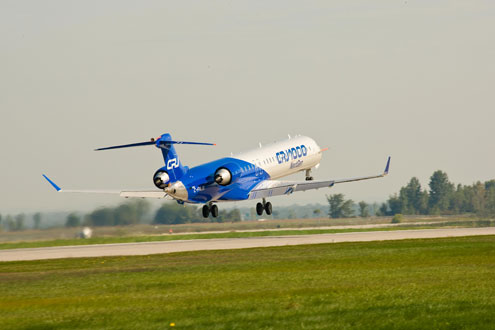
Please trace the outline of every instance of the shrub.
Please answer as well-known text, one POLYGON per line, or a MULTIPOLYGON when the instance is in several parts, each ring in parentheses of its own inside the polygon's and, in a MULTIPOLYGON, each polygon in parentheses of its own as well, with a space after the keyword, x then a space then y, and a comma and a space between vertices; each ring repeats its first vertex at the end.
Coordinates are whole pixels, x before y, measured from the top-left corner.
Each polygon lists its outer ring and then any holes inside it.
POLYGON ((401 223, 403 220, 403 215, 401 214, 395 214, 392 219, 391 223, 401 223))

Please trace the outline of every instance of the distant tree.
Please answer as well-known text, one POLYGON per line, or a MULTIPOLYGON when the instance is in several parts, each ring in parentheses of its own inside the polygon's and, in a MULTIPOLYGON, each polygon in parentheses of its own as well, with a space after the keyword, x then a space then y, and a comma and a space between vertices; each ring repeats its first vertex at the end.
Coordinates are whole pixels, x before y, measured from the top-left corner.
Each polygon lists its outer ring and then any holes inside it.
POLYGON ((450 182, 446 173, 439 170, 434 172, 430 179, 429 187, 430 187, 429 205, 429 209, 430 213, 442 213, 448 210, 450 205, 450 200, 452 196, 454 189, 454 185, 450 182))
POLYGON ((37 229, 41 228, 40 227, 42 216, 42 214, 38 212, 34 214, 33 217, 34 228, 37 229))
POLYGON ((485 185, 480 182, 477 182, 477 183, 473 185, 473 188, 472 203, 474 211, 478 214, 483 215, 485 214, 485 195, 486 191, 485 189, 485 185))
POLYGON ((492 188, 495 188, 495 180, 489 180, 491 181, 486 181, 485 184, 485 189, 488 190, 492 188))
POLYGON ((135 199, 130 203, 135 210, 137 221, 139 223, 143 221, 145 215, 150 211, 151 207, 151 206, 150 202, 144 199, 135 199))
POLYGON ((428 208, 429 202, 429 194, 427 190, 423 190, 421 194, 420 205, 421 214, 429 214, 428 208))
POLYGON ((128 225, 137 223, 138 221, 136 210, 131 204, 127 203, 123 203, 118 206, 114 209, 114 213, 115 225, 128 225))
POLYGON ((386 215, 393 215, 402 213, 402 211, 403 205, 401 199, 396 195, 398 194, 394 194, 394 195, 390 197, 388 201, 388 205, 390 209, 390 213, 386 215))
POLYGON ((21 214, 16 215, 15 220, 15 225, 14 230, 19 231, 23 230, 25 229, 24 225, 25 219, 26 218, 25 214, 21 213, 21 214))
POLYGON ((332 195, 327 195, 327 199, 329 204, 329 214, 328 212, 330 218, 344 218, 353 216, 353 212, 352 208, 353 202, 352 200, 345 200, 343 194, 334 194, 332 195))
POLYGON ((211 221, 218 222, 236 222, 241 221, 241 213, 239 209, 235 208, 234 209, 228 210, 220 210, 219 213, 218 217, 214 218, 211 218, 211 221))
POLYGON ((184 205, 180 205, 176 203, 165 203, 158 209, 156 213, 154 218, 153 223, 158 224, 179 224, 193 222, 197 219, 197 214, 196 210, 192 206, 184 205))
POLYGON ((383 203, 376 209, 375 214, 378 217, 383 217, 389 215, 390 209, 389 211, 388 205, 388 201, 387 203, 383 203))
POLYGON ((315 217, 319 218, 321 215, 321 210, 319 209, 315 209, 313 212, 314 217, 315 217))
POLYGON ((97 209, 87 215, 85 222, 86 225, 99 226, 129 225, 141 222, 144 216, 146 215, 150 208, 149 202, 141 199, 138 199, 123 203, 114 208, 106 207, 97 209))
POLYGON ((255 208, 250 208, 250 218, 251 220, 255 220, 256 218, 256 212, 255 208))
POLYGON ((65 225, 67 227, 77 227, 81 225, 81 218, 75 213, 70 213, 67 217, 67 219, 65 225))
POLYGON ((466 211, 466 189, 460 184, 458 184, 455 190, 452 195, 450 203, 450 207, 453 213, 458 214, 467 212, 466 211))
POLYGON ((134 224, 142 222, 143 217, 147 214, 150 208, 150 203, 143 199, 134 199, 129 202, 123 203, 118 206, 114 209, 115 225, 127 225, 134 224))
POLYGON ((423 196, 420 181, 414 176, 405 187, 401 188, 399 198, 401 201, 401 208, 403 214, 421 214, 426 212, 423 203, 423 196))
POLYGON ((357 205, 359 205, 359 209, 360 217, 369 217, 370 214, 369 213, 368 207, 369 207, 367 203, 363 201, 362 201, 357 205))
POLYGON ((15 222, 13 216, 9 214, 9 215, 6 216, 5 222, 5 226, 7 230, 12 231, 16 230, 15 227, 15 222))
POLYGON ((495 185, 485 185, 486 193, 486 202, 485 209, 486 215, 493 216, 495 216, 495 185))
POLYGON ((288 218, 289 219, 293 219, 297 218, 296 212, 292 209, 289 211, 288 218))
POLYGON ((231 210, 230 211, 227 218, 228 218, 228 221, 234 222, 238 222, 242 220, 241 217, 241 213, 239 209, 237 208, 235 208, 231 210))
POLYGON ((86 225, 99 226, 111 226, 115 225, 115 214, 114 209, 106 207, 102 208, 100 208, 95 210, 89 214, 88 214, 86 223, 88 224, 86 225))

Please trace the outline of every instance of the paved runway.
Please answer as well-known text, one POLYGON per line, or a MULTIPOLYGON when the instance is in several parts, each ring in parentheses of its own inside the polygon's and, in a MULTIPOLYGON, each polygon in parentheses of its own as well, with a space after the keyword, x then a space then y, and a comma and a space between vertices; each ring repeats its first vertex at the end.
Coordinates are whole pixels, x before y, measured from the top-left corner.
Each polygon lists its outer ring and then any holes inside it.
POLYGON ((326 234, 282 236, 239 238, 183 240, 156 242, 106 244, 56 247, 35 248, 0 250, 0 261, 40 260, 45 259, 114 256, 145 255, 189 251, 235 249, 295 245, 328 243, 349 242, 356 242, 409 239, 451 237, 486 235, 495 235, 495 227, 488 227, 484 228, 464 228, 384 231, 326 234))

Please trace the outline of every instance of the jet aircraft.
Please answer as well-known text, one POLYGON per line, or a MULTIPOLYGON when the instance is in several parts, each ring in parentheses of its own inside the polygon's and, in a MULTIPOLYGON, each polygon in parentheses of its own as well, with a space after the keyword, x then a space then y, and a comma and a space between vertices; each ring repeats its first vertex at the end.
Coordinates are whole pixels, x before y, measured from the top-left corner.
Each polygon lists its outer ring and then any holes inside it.
POLYGON ((390 156, 388 158, 384 172, 378 175, 331 180, 314 180, 311 174, 311 170, 318 167, 322 158, 322 154, 326 149, 320 148, 314 140, 305 136, 290 137, 286 140, 263 146, 249 151, 216 160, 191 168, 183 165, 173 145, 216 145, 211 143, 177 141, 173 140, 170 134, 166 133, 157 138, 149 141, 108 147, 96 149, 95 151, 155 145, 162 153, 165 165, 157 170, 153 176, 154 190, 140 191, 125 190, 117 191, 63 190, 43 173, 43 177, 59 192, 88 193, 105 193, 118 194, 123 197, 160 198, 174 199, 181 204, 188 203, 203 204, 202 213, 205 218, 211 215, 216 218, 219 213, 217 203, 223 202, 262 199, 256 205, 257 214, 261 216, 264 212, 269 216, 272 212, 272 205, 267 199, 274 196, 283 195, 289 195, 295 192, 321 188, 332 187, 336 184, 365 180, 384 177, 388 174, 390 163, 390 156), (304 172, 306 180, 296 181, 282 181, 278 179, 298 172, 304 172))

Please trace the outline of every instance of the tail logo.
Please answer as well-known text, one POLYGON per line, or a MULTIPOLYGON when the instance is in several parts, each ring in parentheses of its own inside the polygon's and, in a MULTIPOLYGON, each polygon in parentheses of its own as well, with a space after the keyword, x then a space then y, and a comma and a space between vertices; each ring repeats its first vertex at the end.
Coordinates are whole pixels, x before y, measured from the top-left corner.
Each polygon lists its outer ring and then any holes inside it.
POLYGON ((175 169, 173 168, 178 168, 179 166, 179 161, 178 163, 177 158, 172 158, 167 161, 167 169, 170 170, 175 169))

